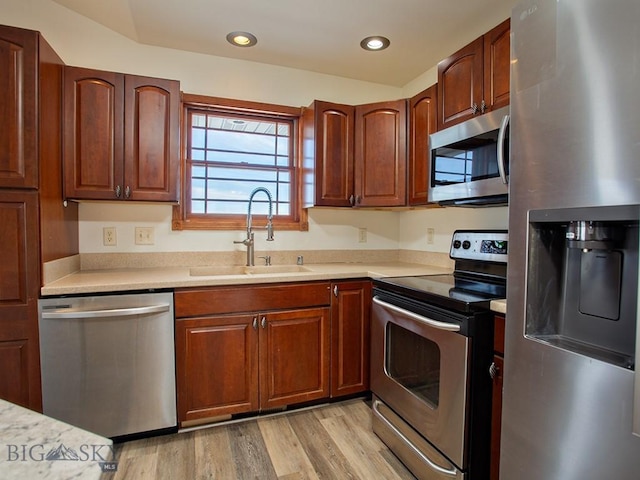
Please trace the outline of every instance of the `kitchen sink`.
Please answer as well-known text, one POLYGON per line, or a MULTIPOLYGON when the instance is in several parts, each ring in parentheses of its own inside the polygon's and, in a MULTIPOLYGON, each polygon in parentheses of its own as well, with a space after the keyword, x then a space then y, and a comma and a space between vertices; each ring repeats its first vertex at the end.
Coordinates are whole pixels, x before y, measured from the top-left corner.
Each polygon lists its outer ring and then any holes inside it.
POLYGON ((245 267, 247 274, 265 274, 286 273, 307 272, 311 270, 303 266, 297 265, 263 265, 261 266, 257 266, 245 267))
POLYGON ((243 275, 275 274, 307 272, 311 270, 307 268, 299 265, 264 265, 260 266, 213 266, 191 267, 189 273, 190 276, 208 276, 243 275))
POLYGON ((245 269, 249 267, 241 266, 202 266, 200 267, 192 267, 189 272, 190 276, 211 276, 234 275, 243 275, 246 273, 245 269))

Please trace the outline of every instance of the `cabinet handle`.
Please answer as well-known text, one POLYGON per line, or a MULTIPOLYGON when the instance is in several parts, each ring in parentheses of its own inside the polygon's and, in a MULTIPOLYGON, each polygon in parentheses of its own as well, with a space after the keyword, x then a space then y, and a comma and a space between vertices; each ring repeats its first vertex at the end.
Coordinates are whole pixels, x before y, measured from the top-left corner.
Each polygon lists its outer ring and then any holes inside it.
POLYGON ((115 194, 116 198, 120 198, 122 193, 120 184, 115 187, 115 194))
POLYGON ((334 285, 333 292, 334 296, 337 297, 338 297, 338 286, 336 285, 334 285))
POLYGON ((473 103, 471 107, 472 112, 474 115, 477 114, 478 110, 478 106, 477 103, 473 103))
POLYGON ((361 196, 357 195, 356 198, 356 204, 360 204, 362 199, 361 196))
POLYGON ((487 106, 485 101, 484 98, 481 102, 481 106, 480 107, 481 113, 485 113, 487 106))
POLYGON ((266 328, 266 317, 262 317, 261 320, 261 325, 263 329, 266 328))
POLYGON ((254 330, 257 330, 257 317, 254 317, 253 319, 252 326, 254 330))
POLYGON ((355 198, 353 194, 351 196, 350 194, 349 201, 350 205, 355 205, 355 198))
POLYGON ((131 195, 131 190, 129 186, 126 186, 125 189, 125 199, 129 199, 131 195))
POLYGON ((498 376, 500 372, 498 367, 496 366, 495 362, 492 362, 489 368, 489 374, 492 379, 494 379, 498 376))

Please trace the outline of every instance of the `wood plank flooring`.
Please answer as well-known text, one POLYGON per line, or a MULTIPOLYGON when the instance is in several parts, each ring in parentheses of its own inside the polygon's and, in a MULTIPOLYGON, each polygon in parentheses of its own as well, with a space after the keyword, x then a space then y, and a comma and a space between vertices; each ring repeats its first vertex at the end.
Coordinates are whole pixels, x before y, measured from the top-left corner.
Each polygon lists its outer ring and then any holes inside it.
POLYGON ((281 480, 310 479, 390 479, 414 480, 413 476, 371 430, 371 410, 362 398, 313 408, 249 419, 188 432, 127 442, 116 446, 117 473, 103 473, 102 480, 187 479, 277 479, 281 480))

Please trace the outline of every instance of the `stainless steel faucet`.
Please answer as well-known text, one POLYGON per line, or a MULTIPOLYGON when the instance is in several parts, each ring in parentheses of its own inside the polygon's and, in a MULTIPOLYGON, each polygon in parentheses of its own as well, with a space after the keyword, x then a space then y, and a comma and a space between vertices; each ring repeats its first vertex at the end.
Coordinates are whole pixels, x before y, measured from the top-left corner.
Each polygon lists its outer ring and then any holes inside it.
POLYGON ((244 244, 247 248, 247 255, 246 266, 255 266, 254 257, 254 234, 252 230, 252 216, 251 211, 253 199, 256 194, 261 191, 265 193, 267 196, 269 204, 269 208, 266 227, 264 227, 267 231, 267 241, 274 241, 272 218, 272 205, 273 203, 271 194, 268 189, 262 187, 258 187, 252 191, 249 197, 247 216, 247 226, 246 230, 247 236, 243 241, 234 241, 234 244, 244 244))

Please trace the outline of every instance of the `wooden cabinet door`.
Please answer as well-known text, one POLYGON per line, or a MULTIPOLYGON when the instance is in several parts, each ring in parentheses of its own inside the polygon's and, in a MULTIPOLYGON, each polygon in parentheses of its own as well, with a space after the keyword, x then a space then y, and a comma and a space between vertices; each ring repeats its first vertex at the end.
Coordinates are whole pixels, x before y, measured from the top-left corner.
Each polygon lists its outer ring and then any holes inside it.
POLYGON ((259 354, 260 360, 260 409, 266 409, 328 397, 329 393, 330 331, 329 318, 330 312, 329 308, 313 308, 260 314, 259 354))
POLYGON ((333 283, 333 295, 331 309, 331 397, 353 394, 369 390, 370 321, 371 281, 346 281, 333 283))
POLYGON ((309 142, 305 155, 312 158, 305 158, 305 176, 309 176, 308 182, 313 184, 305 187, 313 191, 311 198, 306 199, 307 203, 318 206, 351 206, 354 198, 354 153, 353 148, 355 107, 351 106, 319 101, 315 101, 303 118, 305 135, 305 143, 309 142))
POLYGON ((75 67, 66 67, 64 85, 64 109, 65 141, 64 152, 65 174, 65 194, 68 198, 85 199, 168 201, 178 201, 180 173, 179 160, 179 82, 75 67))
POLYGON ((180 102, 179 82, 175 81, 129 75, 125 75, 124 88, 124 141, 124 195, 126 199, 156 201, 178 201, 178 190, 180 169, 179 158, 179 114, 180 102))
POLYGON ((66 67, 64 82, 64 144, 65 194, 67 198, 88 199, 114 199, 121 198, 123 194, 123 134, 122 123, 124 108, 124 98, 123 94, 124 78, 121 74, 74 67, 66 67))
POLYGON ((0 398, 37 410, 41 411, 41 397, 37 316, 37 302, 40 284, 40 267, 38 243, 38 194, 34 191, 16 191, 0 190, 0 250, 2 257, 0 264, 0 373, 0 398))
POLYGON ((484 99, 487 111, 503 107, 509 105, 510 101, 510 19, 508 19, 484 35, 484 99))
POLYGON ((0 187, 21 188, 34 188, 38 187, 37 98, 37 52, 38 36, 36 32, 10 27, 0 26, 0 187))
POLYGON ((402 206, 406 204, 406 100, 398 100, 357 106, 355 122, 355 206, 402 206))
POLYGON ((483 96, 483 53, 484 41, 482 36, 438 64, 438 131, 473 117, 475 113, 479 113, 483 96))
POLYGON ((433 85, 410 99, 409 104, 409 150, 408 161, 409 165, 408 186, 408 205, 423 205, 428 203, 429 170, 430 158, 429 135, 437 130, 437 85, 433 85))
POLYGON ((258 410, 258 340, 257 319, 256 315, 231 315, 201 318, 183 319, 176 320, 176 361, 178 404, 178 416, 181 423, 232 414, 258 410))

